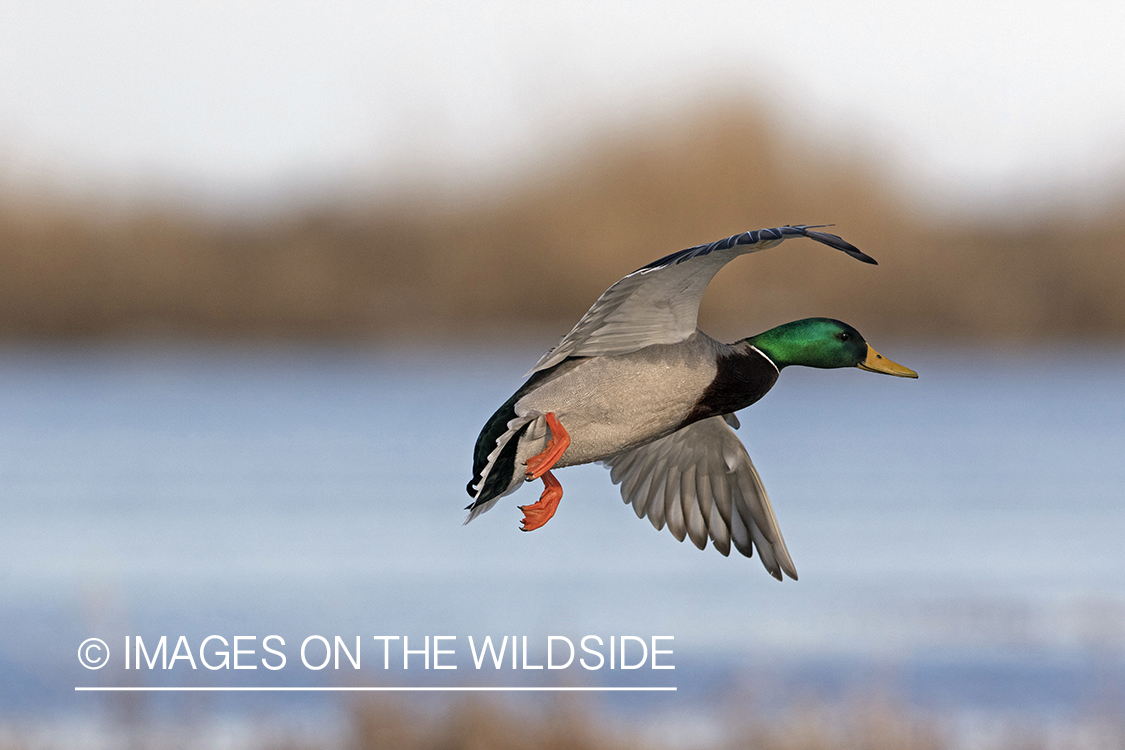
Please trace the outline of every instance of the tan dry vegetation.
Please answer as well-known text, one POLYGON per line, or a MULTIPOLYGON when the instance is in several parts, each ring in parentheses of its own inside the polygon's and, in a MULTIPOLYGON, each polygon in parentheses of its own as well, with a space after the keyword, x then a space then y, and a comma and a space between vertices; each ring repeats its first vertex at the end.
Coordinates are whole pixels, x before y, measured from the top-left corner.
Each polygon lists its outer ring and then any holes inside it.
POLYGON ((372 700, 358 704, 352 714, 350 750, 533 750, 640 750, 638 745, 612 736, 586 707, 572 701, 557 701, 546 710, 527 705, 504 705, 494 701, 469 699, 453 703, 439 716, 428 716, 400 701, 372 700))
POLYGON ((690 750, 940 750, 950 747, 936 728, 885 705, 846 713, 824 707, 795 709, 779 720, 766 724, 741 716, 723 728, 726 740, 702 739, 697 743, 682 744, 686 738, 678 738, 672 746, 642 725, 609 727, 588 705, 572 701, 556 701, 546 707, 493 700, 467 700, 454 702, 437 714, 426 714, 400 701, 377 699, 357 703, 353 713, 348 750, 653 750, 675 746, 690 750))
POLYGON ((333 206, 297 210, 282 218, 232 221, 149 207, 106 216, 97 207, 0 199, 0 335, 20 337, 114 336, 148 332, 161 335, 410 336, 439 340, 461 335, 500 335, 532 328, 564 333, 604 288, 624 274, 666 253, 748 229, 790 223, 836 223, 836 231, 881 261, 874 269, 806 241, 734 263, 718 277, 704 304, 703 326, 722 336, 747 335, 785 320, 815 315, 843 318, 871 335, 1030 340, 1125 336, 1125 209, 1125 199, 1094 216, 1070 217, 1062 208, 1031 223, 966 221, 930 213, 899 198, 860 156, 851 159, 815 153, 784 138, 770 121, 743 104, 696 107, 683 121, 602 135, 572 157, 490 190, 449 200, 412 197, 376 201, 364 210, 333 206))
MULTIPOLYGON (((453 701, 436 710, 423 711, 403 700, 382 697, 354 703, 345 746, 350 750, 656 750, 674 747, 686 750, 944 750, 968 746, 993 750, 1122 750, 1125 746, 1125 725, 1118 719, 1090 718, 1052 728, 1006 723, 984 734, 963 735, 951 721, 922 718, 888 700, 878 698, 833 704, 795 705, 779 713, 730 706, 725 723, 717 727, 720 738, 708 737, 693 743, 688 736, 668 737, 646 726, 643 719, 633 719, 638 723, 610 725, 587 703, 563 700, 547 704, 483 699, 453 701)), ((267 745, 273 750, 313 750, 319 746, 294 746, 284 742, 267 745)))
MULTIPOLYGON (((665 710, 609 721, 594 703, 571 696, 542 700, 487 698, 423 701, 385 694, 353 701, 340 726, 311 731, 288 712, 258 715, 241 731, 230 733, 230 717, 191 710, 180 716, 188 722, 152 715, 120 716, 80 743, 84 747, 126 747, 144 750, 233 747, 285 750, 953 750, 1125 750, 1125 721, 1118 710, 1095 712, 1066 721, 1038 721, 1013 715, 966 732, 953 717, 923 717, 895 702, 869 693, 839 702, 797 702, 782 709, 743 704, 729 695, 722 699, 727 709, 707 727, 691 719, 686 727, 677 726, 665 710), (226 731, 214 732, 215 718, 226 731)), ((0 750, 69 748, 75 744, 73 729, 46 733, 0 722, 0 750)))

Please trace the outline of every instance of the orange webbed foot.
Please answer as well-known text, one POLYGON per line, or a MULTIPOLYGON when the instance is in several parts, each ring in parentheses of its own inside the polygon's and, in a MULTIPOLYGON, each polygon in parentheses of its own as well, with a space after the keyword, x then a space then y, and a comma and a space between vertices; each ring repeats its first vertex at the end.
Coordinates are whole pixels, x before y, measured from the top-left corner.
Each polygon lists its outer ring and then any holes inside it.
POLYGON ((548 471, 542 475, 545 487, 539 500, 532 505, 520 506, 520 510, 524 513, 521 530, 526 531, 532 531, 546 524, 553 516, 563 495, 563 491, 560 482, 548 471))
POLYGON ((526 466, 526 477, 528 481, 540 478, 554 466, 566 451, 571 441, 568 433, 558 420, 554 412, 549 412, 544 416, 551 433, 551 437, 545 449, 540 453, 528 459, 526 466))

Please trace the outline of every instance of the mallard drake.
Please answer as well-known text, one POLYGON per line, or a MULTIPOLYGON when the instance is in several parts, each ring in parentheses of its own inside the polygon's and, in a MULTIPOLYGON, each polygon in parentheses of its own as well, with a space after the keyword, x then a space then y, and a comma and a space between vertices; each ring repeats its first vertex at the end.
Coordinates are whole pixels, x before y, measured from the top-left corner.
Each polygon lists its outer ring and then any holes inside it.
POLYGON ((721 268, 737 256, 770 248, 789 238, 807 237, 872 265, 875 261, 836 235, 816 231, 820 226, 800 225, 750 231, 668 255, 625 276, 604 292, 575 327, 527 373, 528 380, 488 419, 476 442, 467 523, 530 480, 542 479, 545 486, 539 501, 522 507, 524 532, 542 527, 554 514, 564 492, 551 470, 595 461, 608 466, 625 502, 659 529, 666 526, 680 542, 689 537, 700 550, 709 540, 726 557, 732 547, 749 558, 756 548, 765 567, 777 579, 798 578, 767 494, 748 453, 734 432, 739 425, 735 412, 756 402, 775 384, 782 369, 794 365, 822 368, 851 367, 913 379, 918 374, 879 355, 851 325, 824 317, 788 323, 729 345, 713 339, 697 328, 698 309, 707 284, 721 268))

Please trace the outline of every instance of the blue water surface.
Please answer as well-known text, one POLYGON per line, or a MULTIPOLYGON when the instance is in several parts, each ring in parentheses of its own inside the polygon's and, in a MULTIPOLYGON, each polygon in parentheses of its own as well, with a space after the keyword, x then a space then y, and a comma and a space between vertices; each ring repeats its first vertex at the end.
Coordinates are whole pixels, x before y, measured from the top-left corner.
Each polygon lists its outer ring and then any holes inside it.
MULTIPOLYGON (((777 695, 830 694, 881 675, 921 706, 1065 711, 1125 687, 1125 353, 1097 348, 998 354, 981 349, 904 347, 886 353, 921 372, 917 382, 850 371, 787 370, 771 394, 740 415, 742 436, 767 486, 801 580, 778 583, 755 561, 696 549, 636 518, 600 466, 560 470, 565 495, 556 518, 535 533, 520 533, 517 505, 535 501, 541 484, 530 485, 470 525, 462 526, 473 444, 484 421, 513 391, 539 352, 528 350, 118 345, 6 347, 0 365, 0 713, 20 715, 89 707, 72 687, 142 678, 155 685, 370 680, 438 685, 510 680, 553 685, 554 674, 484 675, 465 668, 466 637, 526 636, 540 653, 547 636, 673 635, 677 670, 642 676, 698 696, 729 681, 767 679, 777 695), (125 637, 274 635, 295 643, 307 636, 458 636, 460 670, 379 673, 220 673, 183 669, 129 676, 117 659, 106 671, 85 671, 74 658, 79 642, 96 635, 116 650, 125 637)), ((601 672, 566 678, 616 685, 634 676, 601 672)))

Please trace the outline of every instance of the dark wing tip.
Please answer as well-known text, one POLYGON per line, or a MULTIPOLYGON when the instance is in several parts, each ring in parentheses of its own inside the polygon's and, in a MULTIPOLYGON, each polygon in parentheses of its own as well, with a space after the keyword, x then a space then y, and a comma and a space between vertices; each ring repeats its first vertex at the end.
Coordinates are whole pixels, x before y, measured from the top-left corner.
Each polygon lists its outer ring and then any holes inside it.
POLYGON ((804 230, 802 233, 809 238, 833 248, 839 250, 860 261, 868 264, 877 265, 877 261, 840 237, 836 235, 824 232, 811 231, 806 227, 800 227, 804 230))
POLYGON ((707 255, 717 250, 724 250, 737 245, 752 245, 762 241, 775 240, 798 236, 806 237, 841 251, 862 262, 877 265, 875 260, 837 235, 812 230, 833 225, 787 225, 783 227, 748 231, 714 242, 685 249, 665 256, 638 269, 634 273, 657 269, 687 261, 697 257, 707 255))

